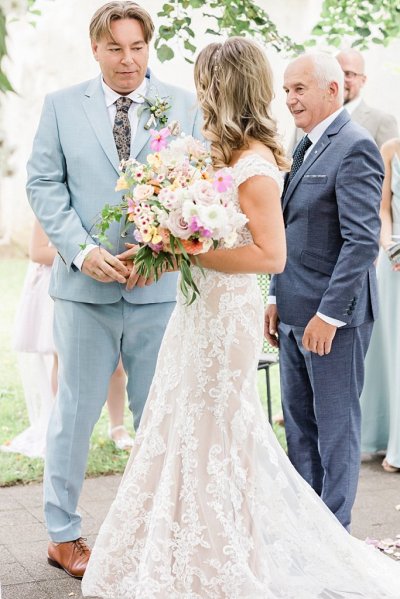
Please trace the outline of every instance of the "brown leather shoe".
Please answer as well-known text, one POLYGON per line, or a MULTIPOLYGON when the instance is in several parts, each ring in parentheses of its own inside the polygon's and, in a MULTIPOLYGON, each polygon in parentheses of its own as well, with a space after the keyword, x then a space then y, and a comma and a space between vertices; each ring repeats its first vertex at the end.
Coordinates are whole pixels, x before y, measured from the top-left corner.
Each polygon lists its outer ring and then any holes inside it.
POLYGON ((86 539, 81 537, 73 541, 58 543, 50 542, 48 545, 48 563, 53 566, 64 570, 66 573, 75 578, 82 578, 86 569, 87 564, 90 557, 90 547, 85 543, 86 539))

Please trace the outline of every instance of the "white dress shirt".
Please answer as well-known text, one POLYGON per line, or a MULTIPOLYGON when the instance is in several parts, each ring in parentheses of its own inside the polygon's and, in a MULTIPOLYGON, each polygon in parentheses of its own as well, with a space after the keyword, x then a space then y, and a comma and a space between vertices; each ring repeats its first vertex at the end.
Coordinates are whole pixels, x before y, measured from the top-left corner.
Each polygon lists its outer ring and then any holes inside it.
MULTIPOLYGON (((342 107, 330 115, 325 119, 319 123, 307 134, 312 144, 308 149, 305 154, 304 161, 312 151, 314 146, 319 140, 322 136, 326 130, 342 111, 344 107, 342 107)), ((323 314, 317 311, 317 315, 323 320, 328 323, 339 328, 345 325, 346 323, 323 314)), ((276 296, 268 296, 268 304, 276 304, 276 296)))
MULTIPOLYGON (((138 105, 144 103, 144 97, 146 96, 148 87, 148 79, 146 77, 138 88, 126 96, 123 96, 131 99, 132 103, 129 109, 128 114, 131 130, 131 139, 134 138, 137 130, 138 122, 138 118, 137 111, 138 105)), ((111 125, 113 128, 116 112, 116 107, 115 102, 122 96, 110 88, 102 78, 102 85, 104 93, 105 101, 109 116, 111 125)))
POLYGON ((344 105, 344 108, 350 113, 348 114, 352 114, 362 101, 362 97, 360 96, 358 96, 358 97, 350 101, 344 105))
MULTIPOLYGON (((129 108, 128 115, 131 131, 131 139, 133 139, 137 130, 139 118, 137 111, 138 105, 144 103, 148 87, 148 79, 146 77, 138 88, 125 97, 131 98, 133 102, 129 108)), ((101 82, 104 93, 104 97, 110 121, 111 127, 113 129, 116 112, 116 106, 115 102, 122 96, 110 88, 103 80, 101 82)), ((90 251, 98 246, 94 244, 88 244, 84 250, 79 251, 73 261, 74 265, 80 270, 81 270, 84 259, 90 251)))

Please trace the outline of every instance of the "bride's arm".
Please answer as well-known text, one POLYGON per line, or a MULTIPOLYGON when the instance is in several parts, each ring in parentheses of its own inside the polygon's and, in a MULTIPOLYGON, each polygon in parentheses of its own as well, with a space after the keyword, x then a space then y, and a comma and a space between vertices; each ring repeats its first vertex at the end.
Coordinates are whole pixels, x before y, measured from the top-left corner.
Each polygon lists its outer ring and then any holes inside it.
POLYGON ((239 198, 241 209, 249 220, 248 226, 254 242, 249 245, 231 249, 218 249, 196 256, 201 266, 223 272, 230 273, 279 273, 284 270, 286 259, 286 249, 285 232, 278 185, 273 179, 267 176, 253 176, 239 186, 239 198))

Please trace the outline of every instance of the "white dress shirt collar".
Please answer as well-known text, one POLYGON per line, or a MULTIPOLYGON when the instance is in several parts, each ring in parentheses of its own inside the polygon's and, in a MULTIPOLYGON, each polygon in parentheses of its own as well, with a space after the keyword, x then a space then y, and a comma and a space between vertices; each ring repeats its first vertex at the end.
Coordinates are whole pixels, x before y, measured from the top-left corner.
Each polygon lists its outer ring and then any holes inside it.
POLYGON ((357 107, 359 106, 362 101, 362 97, 360 96, 359 96, 353 100, 350 101, 344 105, 344 108, 350 113, 348 114, 352 114, 357 107))
POLYGON ((326 130, 343 110, 343 106, 336 111, 330 115, 325 119, 319 123, 308 133, 308 137, 314 146, 316 144, 326 130))
MULTIPOLYGON (((136 103, 143 103, 144 101, 143 96, 146 96, 148 83, 148 79, 144 78, 143 82, 139 86, 138 88, 126 96, 136 103)), ((109 107, 115 103, 117 99, 121 97, 121 94, 119 94, 110 88, 105 82, 102 77, 101 82, 104 93, 106 106, 109 107)))

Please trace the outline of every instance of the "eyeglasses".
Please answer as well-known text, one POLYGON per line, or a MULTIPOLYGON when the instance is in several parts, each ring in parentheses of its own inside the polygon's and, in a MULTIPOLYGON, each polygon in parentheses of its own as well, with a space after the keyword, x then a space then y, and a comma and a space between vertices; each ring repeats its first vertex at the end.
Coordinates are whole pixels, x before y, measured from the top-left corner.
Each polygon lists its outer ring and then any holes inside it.
POLYGON ((354 79, 359 76, 363 77, 365 75, 362 73, 358 73, 351 71, 346 71, 348 70, 342 72, 344 72, 344 77, 347 79, 354 79))

